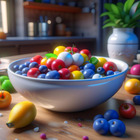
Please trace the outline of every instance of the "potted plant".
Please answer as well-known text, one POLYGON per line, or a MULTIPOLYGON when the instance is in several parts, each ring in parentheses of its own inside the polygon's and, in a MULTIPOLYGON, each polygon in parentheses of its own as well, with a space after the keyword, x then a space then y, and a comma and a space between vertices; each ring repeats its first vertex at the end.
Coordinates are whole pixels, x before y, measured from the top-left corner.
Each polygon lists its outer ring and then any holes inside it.
POLYGON ((113 27, 113 32, 109 38, 107 48, 109 57, 122 60, 129 64, 127 65, 132 65, 134 58, 138 50, 138 39, 136 35, 134 34, 133 29, 136 27, 140 27, 140 1, 136 2, 134 1, 136 0, 126 0, 126 2, 124 3, 119 2, 116 4, 105 3, 104 6, 104 7, 107 11, 101 14, 101 17, 106 16, 108 16, 108 19, 105 20, 103 28, 109 27, 113 27))

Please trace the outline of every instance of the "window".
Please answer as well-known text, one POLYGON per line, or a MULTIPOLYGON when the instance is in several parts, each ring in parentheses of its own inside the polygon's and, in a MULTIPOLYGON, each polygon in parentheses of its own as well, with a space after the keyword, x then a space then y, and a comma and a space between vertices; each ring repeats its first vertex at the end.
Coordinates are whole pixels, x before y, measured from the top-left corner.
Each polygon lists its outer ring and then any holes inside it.
POLYGON ((8 33, 8 28, 7 15, 7 4, 6 0, 0 0, 0 30, 6 33, 8 33))

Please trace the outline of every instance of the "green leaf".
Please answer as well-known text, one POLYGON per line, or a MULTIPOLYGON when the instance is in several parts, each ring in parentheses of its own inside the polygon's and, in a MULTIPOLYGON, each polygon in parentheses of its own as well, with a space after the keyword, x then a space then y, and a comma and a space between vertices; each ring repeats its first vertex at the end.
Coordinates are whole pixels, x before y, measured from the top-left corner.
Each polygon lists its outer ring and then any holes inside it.
POLYGON ((126 15, 124 21, 126 23, 128 23, 130 20, 130 16, 128 15, 126 15))
POLYGON ((133 16, 135 14, 136 10, 140 8, 140 1, 136 2, 135 2, 131 8, 130 11, 130 15, 133 16))
POLYGON ((105 25, 107 23, 110 22, 112 21, 110 19, 106 19, 104 22, 105 25))
POLYGON ((140 14, 140 9, 138 9, 135 13, 132 18, 133 19, 139 16, 140 14))
POLYGON ((124 6, 122 2, 118 2, 117 5, 118 7, 123 8, 123 6, 124 6))
POLYGON ((111 4, 111 8, 113 13, 119 16, 120 14, 118 7, 114 4, 111 4))
POLYGON ((135 0, 127 0, 124 5, 124 10, 126 13, 130 13, 129 12, 135 0))
POLYGON ((131 28, 135 27, 137 24, 137 22, 134 22, 130 24, 129 23, 128 27, 131 28))
POLYGON ((110 12, 105 12, 100 15, 101 17, 104 16, 108 16, 113 14, 110 12))
POLYGON ((48 58, 46 59, 53 57, 53 58, 57 58, 57 55, 52 53, 49 53, 44 55, 48 58))
POLYGON ((118 1, 117 6, 118 8, 121 16, 122 16, 123 10, 123 3, 119 2, 118 1))
POLYGON ((112 12, 111 4, 107 3, 105 3, 104 6, 104 8, 110 12, 112 12))
POLYGON ((109 19, 112 21, 116 20, 115 19, 115 18, 112 13, 108 12, 105 12, 101 14, 101 18, 103 16, 109 16, 109 19))
POLYGON ((114 21, 115 20, 115 16, 114 18, 113 13, 109 12, 105 12, 101 14, 101 18, 103 16, 109 16, 110 20, 114 21))
POLYGON ((134 22, 138 22, 139 19, 140 21, 140 15, 134 18, 130 19, 129 24, 133 24, 134 22))
POLYGON ((123 24, 123 28, 125 28, 129 27, 128 24, 123 24))
POLYGON ((119 25, 121 28, 124 24, 124 22, 120 22, 119 25))
POLYGON ((108 23, 104 25, 103 28, 110 27, 116 27, 116 24, 114 23, 108 23))
POLYGON ((117 24, 119 24, 122 20, 123 19, 118 19, 114 22, 117 24))

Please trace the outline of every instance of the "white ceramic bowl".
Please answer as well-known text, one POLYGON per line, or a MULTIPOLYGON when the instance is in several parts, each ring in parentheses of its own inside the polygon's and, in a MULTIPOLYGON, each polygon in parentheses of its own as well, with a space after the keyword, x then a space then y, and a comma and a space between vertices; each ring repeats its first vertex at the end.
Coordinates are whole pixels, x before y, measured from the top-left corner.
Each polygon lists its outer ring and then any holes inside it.
POLYGON ((119 74, 105 77, 99 79, 95 79, 73 80, 62 80, 56 79, 58 80, 50 79, 42 79, 32 78, 16 74, 13 71, 13 66, 16 64, 22 64, 26 61, 30 59, 31 58, 25 58, 13 62, 9 65, 8 69, 8 73, 10 80, 18 93, 19 93, 26 98, 31 101, 38 105, 43 107, 54 111, 69 112, 81 111, 90 108, 94 107, 104 102, 114 95, 119 89, 121 86, 126 76, 127 70, 128 70, 128 66, 125 62, 118 60, 107 58, 105 58, 109 61, 115 62, 118 68, 121 72, 119 74))

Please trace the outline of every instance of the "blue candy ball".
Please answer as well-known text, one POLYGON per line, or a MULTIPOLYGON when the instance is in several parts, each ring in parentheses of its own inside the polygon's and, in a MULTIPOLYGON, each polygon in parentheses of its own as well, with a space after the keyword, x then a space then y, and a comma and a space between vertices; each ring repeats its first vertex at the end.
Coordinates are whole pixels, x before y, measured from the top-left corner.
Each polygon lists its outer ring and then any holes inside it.
POLYGON ((45 79, 46 74, 41 74, 36 78, 40 78, 45 79))
POLYGON ((58 71, 54 70, 52 71, 50 71, 46 74, 45 79, 60 79, 60 73, 59 75, 58 71))
POLYGON ((19 70, 14 73, 21 75, 22 75, 22 71, 19 71, 19 70))
POLYGON ((120 120, 116 119, 111 119, 113 120, 108 121, 109 125, 109 130, 112 135, 119 137, 123 136, 125 134, 126 128, 125 124, 120 120))
POLYGON ((47 73, 48 69, 47 66, 43 65, 42 64, 39 68, 39 71, 42 73, 47 73))
POLYGON ((29 69, 36 67, 34 68, 36 68, 40 67, 39 66, 37 62, 33 62, 29 64, 29 69))
POLYGON ((137 95, 133 97, 133 100, 134 104, 139 105, 140 105, 140 95, 137 95))
POLYGON ((84 70, 87 69, 93 69, 91 70, 95 71, 95 66, 91 63, 87 63, 86 65, 85 63, 84 70))
POLYGON ((14 72, 19 70, 19 65, 14 65, 13 68, 14 72))
POLYGON ((109 124, 107 120, 103 118, 99 118, 95 120, 93 124, 93 129, 98 133, 102 135, 106 135, 108 133, 109 129, 109 124))
POLYGON ((106 73, 106 76, 114 75, 114 72, 112 70, 108 70, 106 73))
POLYGON ((93 119, 94 122, 95 120, 100 118, 104 118, 104 116, 100 114, 96 115, 93 119))
POLYGON ((26 67, 26 65, 24 64, 20 64, 19 66, 19 70, 22 71, 22 69, 26 67))
POLYGON ((109 120, 114 119, 118 119, 119 117, 119 115, 117 111, 112 109, 108 110, 104 113, 104 118, 109 121, 109 120))
POLYGON ((95 73, 92 69, 84 69, 83 74, 85 79, 88 79, 92 78, 95 73))
POLYGON ((97 73, 102 74, 106 73, 105 72, 105 69, 103 67, 99 67, 96 69, 97 73))

